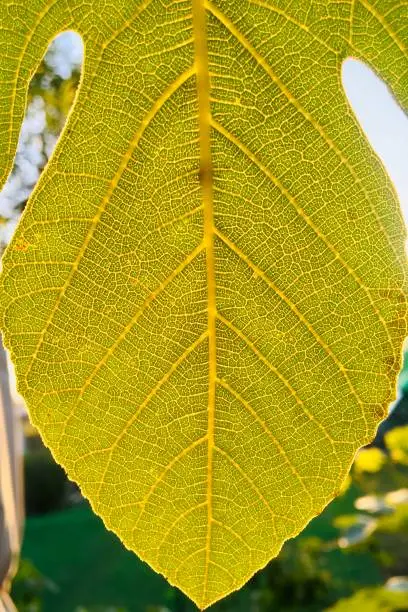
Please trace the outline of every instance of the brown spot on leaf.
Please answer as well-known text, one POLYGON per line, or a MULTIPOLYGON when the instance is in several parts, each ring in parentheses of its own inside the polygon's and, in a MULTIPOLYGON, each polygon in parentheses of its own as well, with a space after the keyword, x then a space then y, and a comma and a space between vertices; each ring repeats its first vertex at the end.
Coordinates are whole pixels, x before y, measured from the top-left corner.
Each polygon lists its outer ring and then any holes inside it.
POLYGON ((28 241, 21 237, 14 242, 13 249, 16 251, 23 252, 27 252, 31 245, 28 241))
POLYGON ((377 419, 381 420, 385 418, 387 415, 387 410, 385 409, 381 406, 376 406, 374 409, 374 414, 376 418, 377 419))
POLYGON ((211 183, 212 179, 212 169, 210 165, 202 165, 199 170, 198 175, 199 181, 202 187, 211 183))

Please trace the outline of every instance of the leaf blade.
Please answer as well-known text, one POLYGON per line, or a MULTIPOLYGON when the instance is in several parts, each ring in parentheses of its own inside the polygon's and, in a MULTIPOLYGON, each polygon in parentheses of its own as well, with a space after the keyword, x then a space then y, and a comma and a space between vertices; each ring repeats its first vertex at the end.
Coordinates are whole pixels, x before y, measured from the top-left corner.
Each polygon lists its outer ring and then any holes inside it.
MULTIPOLYGON (((383 28, 380 47, 390 31, 386 1, 369 8, 366 2, 332 4, 326 9, 314 2, 275 6, 265 0, 250 0, 245 4, 196 0, 162 5, 156 0, 117 3, 116 14, 91 2, 84 16, 74 1, 71 14, 60 0, 40 2, 22 49, 35 45, 26 61, 24 52, 8 62, 15 73, 22 63, 28 76, 44 51, 40 32, 49 40, 57 29, 75 27, 85 40, 85 69, 75 106, 56 151, 30 202, 3 262, 1 305, 5 341, 13 353, 20 389, 47 444, 108 525, 126 544, 204 608, 240 586, 330 501, 340 487, 357 448, 370 440, 390 398, 400 361, 399 347, 406 330, 404 231, 392 188, 375 156, 361 138, 339 83, 341 61, 363 40, 363 56, 382 67, 404 102, 406 94, 393 65, 406 66, 400 30, 385 62, 369 41, 383 28)), ((22 98, 15 88, 16 113, 21 115, 22 98)), ((23 14, 25 4, 14 1, 13 8, 23 14)), ((3 167, 10 166, 10 146, 3 167)))

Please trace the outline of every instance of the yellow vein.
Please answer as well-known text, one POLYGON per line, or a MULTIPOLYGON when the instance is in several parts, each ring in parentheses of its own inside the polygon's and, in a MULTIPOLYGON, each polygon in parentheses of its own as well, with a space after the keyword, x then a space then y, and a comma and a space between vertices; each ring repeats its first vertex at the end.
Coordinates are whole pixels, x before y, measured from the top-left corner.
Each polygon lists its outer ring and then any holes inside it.
MULTIPOLYGON (((264 496, 260 489, 259 489, 238 463, 224 450, 215 445, 214 450, 226 458, 229 462, 250 485, 257 494, 259 499, 260 499, 274 519, 279 518, 287 521, 294 522, 293 520, 286 516, 280 515, 274 512, 270 504, 264 496)), ((273 521, 272 526, 275 537, 276 535, 276 529, 273 521)))
POLYGON ((353 44, 352 42, 353 34, 353 27, 355 8, 355 0, 351 0, 350 10, 350 14, 349 35, 349 44, 352 48, 353 44))
POLYGON ((121 162, 114 176, 109 183, 108 189, 99 206, 97 211, 92 220, 86 236, 64 284, 61 288, 60 293, 40 335, 37 345, 34 351, 26 372, 26 382, 34 362, 43 343, 45 335, 59 307, 67 289, 71 282, 98 226, 99 221, 105 211, 116 188, 127 166, 145 131, 163 106, 171 97, 194 73, 194 67, 190 67, 167 87, 151 108, 142 121, 129 144, 128 148, 122 157, 121 162))
POLYGON ((296 391, 289 382, 273 364, 271 364, 248 337, 228 319, 218 312, 217 315, 217 319, 221 322, 245 343, 249 347, 256 357, 266 365, 268 369, 272 371, 279 379, 289 391, 298 405, 303 406, 303 402, 296 391))
POLYGON ((128 19, 123 22, 119 28, 112 32, 111 36, 105 41, 101 45, 102 52, 115 40, 128 28, 133 24, 133 23, 148 7, 151 4, 152 0, 143 0, 136 8, 136 9, 128 19))
POLYGON ((404 44, 397 35, 391 28, 387 22, 379 12, 366 0, 359 0, 360 4, 365 7, 367 11, 371 13, 372 15, 381 25, 395 44, 397 45, 400 50, 405 56, 406 52, 406 48, 404 44))
POLYGON ((398 2, 394 4, 384 13, 383 12, 383 17, 384 19, 388 17, 392 13, 402 8, 406 9, 407 8, 407 4, 406 0, 401 1, 403 2, 398 2))
MULTIPOLYGON (((55 287, 51 286, 30 291, 13 298, 8 303, 5 309, 4 314, 4 322, 7 318, 8 312, 14 304, 23 298, 32 297, 32 296, 48 292, 49 291, 53 291, 57 292, 60 290, 60 286, 55 287)), ((38 335, 37 332, 29 332, 34 334, 38 335)))
POLYGON ((346 381, 349 388, 352 394, 356 400, 362 411, 363 416, 366 422, 365 413, 363 403, 352 383, 348 375, 346 367, 337 357, 311 324, 299 310, 295 304, 290 300, 288 296, 279 289, 271 280, 266 273, 253 263, 246 254, 241 251, 231 240, 217 229, 214 231, 218 237, 268 285, 282 300, 310 332, 321 347, 337 366, 346 381))
POLYGON ((313 499, 308 488, 307 488, 301 475, 292 463, 284 448, 271 431, 264 420, 262 419, 252 407, 227 381, 218 378, 217 382, 233 396, 249 413, 260 426, 270 439, 277 450, 293 474, 312 503, 313 505, 313 499))
POLYGON ((243 152, 262 172, 281 192, 295 209, 298 214, 307 224, 332 253, 334 256, 353 278, 366 295, 373 310, 385 331, 389 345, 392 351, 394 357, 396 356, 394 344, 387 325, 384 319, 374 301, 369 290, 355 271, 342 257, 335 247, 315 224, 299 204, 295 198, 273 173, 237 138, 229 132, 219 123, 212 119, 212 127, 243 152))
POLYGON ((166 222, 160 223, 162 224, 158 226, 146 233, 145 238, 146 238, 154 233, 159 232, 165 228, 174 226, 174 225, 195 215, 204 208, 203 203, 194 208, 166 222))
POLYGON ((207 506, 207 500, 203 502, 192 507, 188 509, 177 517, 171 524, 164 534, 164 535, 157 547, 157 562, 159 563, 160 550, 162 549, 170 534, 174 529, 177 524, 182 520, 197 510, 207 506))
POLYGON ((213 524, 214 524, 222 528, 226 531, 232 534, 235 538, 243 543, 245 547, 249 550, 250 554, 254 551, 241 535, 232 528, 226 524, 218 520, 214 519, 213 520, 213 524))
MULTIPOLYGON (((52 1, 47 3, 39 14, 35 22, 29 31, 25 39, 23 47, 18 57, 15 75, 14 79, 12 81, 13 84, 10 108, 10 120, 9 135, 7 147, 7 156, 9 156, 11 151, 11 144, 14 120, 14 112, 17 95, 17 86, 20 75, 22 64, 26 54, 29 45, 37 32, 38 28, 43 20, 49 13, 52 7, 57 4, 57 0, 52 1)), ((8 173, 11 164, 9 162, 0 179, 1 183, 8 173)))
MULTIPOLYGON (((92 456, 93 456, 105 453, 111 450, 112 445, 107 447, 89 451, 76 457, 73 463, 74 466, 80 462, 92 456)), ((197 416, 201 417, 203 412, 201 411, 187 413, 173 420, 170 424, 175 422, 182 423, 183 420, 187 420, 197 416)), ((114 397, 118 402, 122 401, 135 405, 138 410, 141 406, 138 405, 127 397, 123 397, 120 395, 114 397)), ((134 501, 116 505, 115 508, 126 508, 133 507, 135 502, 134 501)), ((111 430, 108 428, 99 427, 105 433, 112 434, 111 430)), ((129 420, 124 417, 119 417, 119 420, 126 423, 129 420)), ((159 467, 162 467, 161 463, 152 461, 150 461, 159 467)), ((105 415, 110 416, 109 408, 105 415)), ((100 479, 95 483, 101 485, 100 479)), ((190 348, 187 351, 189 355, 191 352, 190 348)), ((136 438, 131 435, 130 437, 136 438)), ((91 402, 89 405, 92 406, 91 402)), ((186 358, 184 357, 182 361, 186 358)))
MULTIPOLYGON (((159 49, 158 51, 146 54, 140 56, 140 60, 145 59, 151 59, 157 56, 162 56, 167 53, 181 49, 185 47, 193 44, 193 37, 185 40, 179 43, 172 45, 174 46, 167 47, 163 50, 164 49, 159 49)), ((183 20, 188 18, 186 16, 183 20)))
MULTIPOLYGON (((121 432, 116 438, 114 443, 110 447, 97 452, 104 452, 109 451, 109 453, 106 466, 102 475, 98 492, 100 492, 104 484, 104 479, 111 463, 113 452, 120 442, 125 436, 132 425, 137 419, 141 413, 149 404, 163 386, 170 378, 177 369, 187 358, 208 336, 208 332, 206 331, 190 345, 176 361, 172 364, 170 368, 156 384, 146 397, 132 416, 128 419, 121 432)), ((208 438, 206 434, 205 439, 208 438)))
MULTIPOLYGON (((237 578, 225 567, 211 560, 209 563, 223 572, 228 576, 229 576, 232 581, 232 583, 230 587, 231 590, 233 590, 234 586, 237 582, 237 578)), ((208 602, 202 602, 205 604, 208 602)))
POLYGON ((102 359, 95 365, 93 370, 90 375, 86 378, 82 387, 79 391, 78 397, 66 419, 61 431, 60 439, 62 439, 69 421, 82 398, 84 393, 100 370, 127 336, 137 322, 145 312, 150 305, 171 282, 191 263, 204 248, 203 243, 201 243, 176 267, 168 277, 157 286, 155 290, 151 292, 124 328, 115 341, 106 351, 102 359))
MULTIPOLYGON (((146 8, 151 4, 152 0, 144 0, 136 9, 130 18, 123 23, 117 30, 113 31, 110 37, 107 41, 101 43, 99 55, 96 59, 93 72, 87 75, 88 83, 85 79, 86 61, 84 63, 85 68, 82 72, 79 87, 76 94, 74 103, 71 108, 62 132, 49 162, 49 167, 58 157, 59 152, 61 148, 65 147, 65 140, 64 135, 67 130, 74 130, 81 118, 81 113, 75 111, 86 103, 93 85, 95 79, 97 75, 97 71, 102 61, 106 49, 119 35, 137 19, 146 8)), ((34 193, 37 195, 41 188, 43 180, 41 176, 30 199, 32 199, 34 193)), ((57 172, 56 171, 53 166, 53 172, 57 172)), ((50 175, 51 170, 46 174, 50 175)), ((59 174, 65 174, 60 171, 59 174)))
POLYGON ((316 425, 322 432, 333 448, 334 454, 338 459, 335 446, 335 442, 326 428, 308 409, 291 384, 280 372, 263 354, 249 338, 238 328, 234 324, 219 313, 217 313, 217 317, 221 322, 246 343, 246 344, 257 357, 261 361, 279 378, 294 397, 297 403, 310 421, 314 422, 316 425))
POLYGON ((372 200, 356 171, 349 160, 339 148, 323 127, 301 104, 292 94, 281 80, 275 73, 267 62, 230 20, 208 0, 206 0, 206 6, 208 9, 253 58, 271 79, 280 89, 287 99, 304 118, 311 124, 328 146, 337 156, 350 173, 355 182, 361 189, 380 230, 386 238, 390 247, 396 255, 397 260, 401 260, 401 255, 396 247, 389 237, 377 212, 372 203, 372 200))
MULTIPOLYGON (((205 552, 206 548, 201 548, 192 552, 184 559, 182 561, 178 567, 173 570, 173 573, 175 582, 178 582, 178 578, 179 574, 184 566, 194 557, 199 554, 205 552)), ((200 610, 199 604, 194 600, 200 610)), ((191 594, 190 597, 192 598, 191 594)))
POLYGON ((294 25, 301 29, 314 39, 315 41, 319 43, 334 54, 339 56, 339 52, 328 44, 328 43, 319 37, 310 30, 309 26, 297 20, 283 10, 275 6, 271 5, 267 3, 263 0, 249 0, 250 4, 256 5, 268 10, 281 16, 294 25))
POLYGON ((197 439, 191 443, 173 458, 162 471, 153 484, 149 488, 147 492, 141 501, 136 504, 143 506, 137 520, 132 530, 133 534, 137 527, 142 515, 144 513, 147 502, 159 484, 163 481, 165 477, 172 469, 176 463, 177 463, 189 453, 203 443, 207 441, 207 434, 197 439))
POLYGON ((206 257, 208 305, 209 364, 208 377, 208 480, 207 484, 208 518, 206 542, 206 553, 202 600, 206 600, 211 543, 212 513, 213 465, 215 407, 216 371, 216 292, 215 269, 213 191, 210 125, 211 120, 210 97, 210 82, 208 60, 207 37, 207 19, 204 0, 193 0, 193 25, 195 64, 196 73, 199 119, 200 165, 200 178, 204 208, 204 239, 206 247, 206 257))

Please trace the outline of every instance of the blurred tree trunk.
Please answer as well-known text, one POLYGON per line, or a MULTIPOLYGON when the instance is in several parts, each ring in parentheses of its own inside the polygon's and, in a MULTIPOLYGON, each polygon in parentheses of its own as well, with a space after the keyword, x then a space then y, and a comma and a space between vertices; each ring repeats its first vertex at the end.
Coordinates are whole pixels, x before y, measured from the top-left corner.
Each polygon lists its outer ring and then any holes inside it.
POLYGON ((13 402, 11 396, 6 354, 0 338, 0 384, 1 388, 0 397, 0 612, 11 612, 16 610, 8 594, 11 582, 17 568, 21 542, 21 536, 23 520, 22 467, 21 457, 22 453, 21 437, 18 436, 20 424, 19 417, 13 407, 13 402))

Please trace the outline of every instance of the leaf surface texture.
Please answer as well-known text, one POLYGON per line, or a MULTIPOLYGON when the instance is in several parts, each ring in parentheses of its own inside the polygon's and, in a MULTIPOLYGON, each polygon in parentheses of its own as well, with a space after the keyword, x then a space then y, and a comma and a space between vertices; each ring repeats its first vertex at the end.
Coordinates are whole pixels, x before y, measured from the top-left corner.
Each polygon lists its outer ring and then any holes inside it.
POLYGON ((320 1, 310 0, 111 0, 17 0, 3 2, 0 17, 0 163, 6 179, 12 163, 25 106, 27 85, 52 38, 61 30, 74 29, 84 38, 85 60, 80 88, 63 135, 29 203, 3 261, 0 302, 3 332, 31 418, 55 456, 90 500, 94 509, 131 549, 204 608, 234 590, 278 553, 284 541, 298 533, 337 493, 358 447, 370 441, 393 396, 406 324, 404 229, 393 187, 359 129, 341 86, 341 64, 351 54, 372 66, 390 86, 404 109, 408 107, 408 3, 391 0, 320 1))

